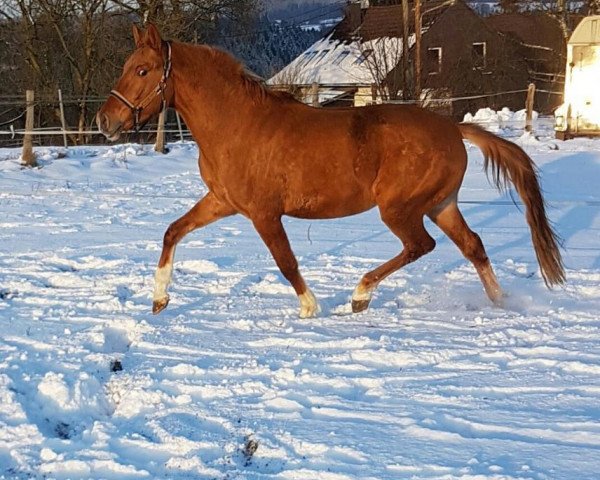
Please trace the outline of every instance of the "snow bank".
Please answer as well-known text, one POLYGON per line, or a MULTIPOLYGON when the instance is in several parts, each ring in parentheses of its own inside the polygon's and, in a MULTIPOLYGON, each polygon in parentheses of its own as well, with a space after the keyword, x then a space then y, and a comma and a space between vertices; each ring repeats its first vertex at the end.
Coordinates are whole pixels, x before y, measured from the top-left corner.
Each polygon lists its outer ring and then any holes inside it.
MULTIPOLYGON (((494 132, 498 132, 505 128, 522 129, 525 127, 526 117, 526 109, 515 112, 506 107, 500 110, 496 111, 488 107, 480 109, 474 114, 468 113, 464 115, 463 122, 468 123, 476 123, 482 125, 487 129, 494 132)), ((539 116, 538 112, 533 111, 533 121, 537 120, 539 116)))

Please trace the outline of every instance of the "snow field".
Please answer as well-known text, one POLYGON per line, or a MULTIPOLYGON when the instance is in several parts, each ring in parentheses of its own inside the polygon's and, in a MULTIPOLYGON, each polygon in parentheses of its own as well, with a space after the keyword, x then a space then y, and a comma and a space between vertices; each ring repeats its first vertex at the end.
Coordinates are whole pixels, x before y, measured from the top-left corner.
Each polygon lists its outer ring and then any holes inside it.
POLYGON ((151 316, 153 277, 164 230, 206 191, 197 175, 197 150, 193 144, 174 144, 166 157, 138 145, 76 149, 42 149, 42 169, 20 170, 17 150, 0 151, 0 478, 113 479, 514 479, 595 479, 598 471, 600 378, 600 221, 599 216, 600 142, 582 139, 564 143, 552 140, 542 122, 537 138, 506 128, 501 133, 520 142, 538 163, 552 218, 564 239, 568 281, 564 289, 546 290, 540 277, 522 212, 487 184, 479 151, 469 146, 470 167, 461 195, 462 209, 471 227, 481 235, 507 296, 505 309, 494 308, 485 297, 475 271, 435 227, 427 224, 437 243, 437 250, 383 282, 366 314, 350 315, 349 298, 361 275, 397 253, 399 244, 373 211, 356 217, 320 222, 287 219, 285 224, 304 275, 324 310, 317 319, 299 320, 297 300, 247 220, 236 216, 189 235, 177 250, 170 306, 158 317, 151 316))

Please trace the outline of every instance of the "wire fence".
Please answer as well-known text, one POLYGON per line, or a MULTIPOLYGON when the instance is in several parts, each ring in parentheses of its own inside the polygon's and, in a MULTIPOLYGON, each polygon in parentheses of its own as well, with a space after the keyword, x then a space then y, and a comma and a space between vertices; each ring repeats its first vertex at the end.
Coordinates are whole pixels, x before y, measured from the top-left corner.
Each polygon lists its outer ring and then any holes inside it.
MULTIPOLYGON (((38 188, 41 182, 30 182, 35 187, 29 192, 14 190, 3 188, 0 194, 0 200, 10 198, 29 198, 55 196, 63 197, 67 195, 73 198, 82 199, 100 199, 141 200, 145 201, 149 199, 197 201, 200 195, 163 194, 151 193, 124 193, 104 190, 88 191, 75 189, 80 185, 70 183, 66 187, 53 189, 45 188, 38 188)), ((523 207, 522 201, 517 200, 500 199, 486 200, 474 200, 462 199, 457 202, 465 206, 478 206, 523 207)), ((548 200, 548 204, 553 208, 566 208, 575 207, 596 208, 600 207, 600 200, 548 200)), ((1 180, 8 180, 23 183, 23 179, 2 175, 1 180)), ((87 188, 94 186, 87 183, 82 185, 87 188)), ((108 187, 120 186, 116 184, 108 187)), ((105 183, 101 184, 106 187, 105 183)))
MULTIPOLYGON (((80 110, 84 104, 91 115, 107 98, 103 96, 94 96, 83 99, 79 97, 44 94, 36 97, 33 103, 27 104, 23 95, 0 95, 0 147, 18 147, 22 145, 23 137, 32 135, 34 146, 48 145, 79 146, 83 144, 104 144, 106 140, 92 120, 88 120, 83 128, 74 128, 72 124, 77 124, 80 110), (43 120, 40 113, 36 114, 36 127, 32 129, 25 128, 25 117, 28 104, 38 112, 44 110, 46 114, 43 120), (58 114, 59 106, 62 117, 62 127, 58 114)), ((462 101, 463 109, 472 106, 473 110, 482 107, 485 100, 502 104, 502 99, 511 99, 503 103, 520 104, 524 106, 524 96, 529 89, 521 89, 490 93, 478 93, 470 95, 452 96, 439 95, 436 97, 426 94, 419 100, 381 99, 372 85, 319 84, 315 94, 314 84, 293 85, 304 91, 304 102, 309 103, 334 104, 351 106, 358 102, 365 104, 372 103, 386 103, 404 105, 412 105, 417 104, 437 111, 443 114, 453 114, 453 106, 462 101), (479 101, 479 104, 465 102, 479 101), (368 88, 373 92, 365 92, 368 88)), ((164 129, 165 141, 171 141, 191 139, 191 133, 179 116, 173 111, 168 111, 164 129)), ((150 124, 140 132, 124 132, 123 142, 149 143, 154 142, 159 131, 156 124, 150 124)), ((559 101, 562 92, 540 89, 535 92, 553 97, 559 101)), ((503 120, 503 125, 520 124, 523 120, 503 120)), ((289 89, 289 85, 269 85, 274 90, 289 89)), ((487 123, 484 119, 478 123, 487 123)))

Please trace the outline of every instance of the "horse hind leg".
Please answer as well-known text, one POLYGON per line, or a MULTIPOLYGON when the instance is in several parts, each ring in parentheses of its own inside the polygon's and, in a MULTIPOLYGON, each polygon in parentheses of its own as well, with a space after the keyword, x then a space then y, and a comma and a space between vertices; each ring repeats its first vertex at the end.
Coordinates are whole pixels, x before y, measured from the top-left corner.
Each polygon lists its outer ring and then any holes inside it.
POLYGON ((362 312, 368 308, 374 291, 382 280, 406 265, 415 261, 422 256, 432 251, 435 247, 435 241, 424 228, 422 215, 406 216, 410 209, 389 208, 385 209, 380 207, 382 220, 401 241, 403 245, 403 249, 401 253, 372 271, 365 274, 354 291, 352 297, 352 309, 354 313, 362 312))
POLYGON ((455 200, 429 213, 429 216, 439 227, 458 247, 463 254, 474 266, 479 276, 487 295, 494 304, 499 305, 502 303, 503 293, 500 287, 480 237, 470 229, 461 213, 455 200))

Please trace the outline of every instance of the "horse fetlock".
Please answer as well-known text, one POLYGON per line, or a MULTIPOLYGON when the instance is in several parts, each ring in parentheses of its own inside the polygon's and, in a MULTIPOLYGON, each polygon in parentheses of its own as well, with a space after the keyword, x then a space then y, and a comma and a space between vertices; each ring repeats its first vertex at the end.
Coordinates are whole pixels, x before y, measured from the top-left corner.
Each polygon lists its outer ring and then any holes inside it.
POLYGON ((172 275, 172 262, 162 267, 157 268, 155 275, 155 284, 153 296, 153 314, 157 314, 166 308, 169 302, 169 297, 167 293, 167 288, 170 283, 172 275))
POLYGON ((300 307, 300 318, 309 318, 314 317, 320 312, 320 308, 315 296, 308 288, 305 293, 299 295, 300 307))
POLYGON ((490 299, 495 306, 500 308, 504 308, 506 295, 499 286, 489 288, 485 288, 487 294, 490 299))

